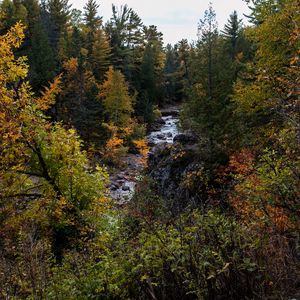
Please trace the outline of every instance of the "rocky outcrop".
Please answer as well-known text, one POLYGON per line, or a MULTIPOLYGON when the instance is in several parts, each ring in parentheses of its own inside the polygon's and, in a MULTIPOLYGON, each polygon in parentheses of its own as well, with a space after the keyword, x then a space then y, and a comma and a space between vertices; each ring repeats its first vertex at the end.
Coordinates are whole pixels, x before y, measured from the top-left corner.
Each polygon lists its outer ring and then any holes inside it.
POLYGON ((173 140, 174 143, 178 143, 184 145, 192 144, 192 145, 197 143, 197 139, 196 136, 191 133, 181 133, 177 135, 176 135, 173 140))
POLYGON ((166 124, 165 120, 161 118, 157 118, 159 119, 156 119, 153 123, 149 125, 148 131, 151 132, 159 131, 160 130, 162 126, 166 124))
POLYGON ((184 210, 188 206, 199 206, 199 204, 202 200, 201 190, 203 184, 199 181, 196 185, 192 182, 190 180, 193 174, 199 174, 199 170, 201 170, 201 163, 199 159, 196 142, 196 137, 189 133, 184 133, 177 135, 174 139, 174 144, 160 144, 152 148, 152 150, 149 155, 148 174, 156 184, 157 191, 161 197, 165 200, 169 209, 174 213, 184 210))
POLYGON ((161 112, 162 116, 172 116, 176 117, 179 116, 180 111, 180 107, 178 106, 170 106, 166 107, 162 109, 161 108, 161 112))

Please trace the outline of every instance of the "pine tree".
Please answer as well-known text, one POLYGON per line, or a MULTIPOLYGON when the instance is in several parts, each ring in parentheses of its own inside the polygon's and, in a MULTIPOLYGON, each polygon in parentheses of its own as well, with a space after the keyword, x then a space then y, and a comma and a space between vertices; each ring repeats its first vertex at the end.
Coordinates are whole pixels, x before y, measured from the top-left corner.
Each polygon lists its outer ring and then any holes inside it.
POLYGON ((223 38, 219 36, 215 13, 211 5, 210 5, 203 18, 199 23, 198 32, 199 39, 196 47, 191 54, 191 64, 189 78, 191 85, 188 90, 188 96, 189 100, 186 105, 184 114, 186 120, 187 126, 192 128, 201 138, 203 155, 209 163, 223 160, 227 150, 225 146, 229 128, 231 125, 229 118, 231 110, 230 101, 230 94, 232 90, 232 61, 230 55, 225 55, 223 38))
POLYGON ((91 64, 93 72, 94 75, 97 80, 103 80, 105 72, 106 72, 109 66, 110 62, 111 49, 107 38, 105 33, 103 29, 98 29, 94 34, 95 42, 94 40, 91 56, 91 64))
POLYGON ((30 39, 32 35, 34 30, 35 24, 40 21, 40 6, 38 0, 23 0, 22 3, 26 9, 28 13, 27 18, 28 28, 27 28, 29 33, 30 39))
POLYGON ((49 15, 50 27, 49 29, 50 43, 55 53, 60 53, 59 44, 63 44, 61 39, 64 39, 66 34, 67 29, 67 25, 70 19, 70 10, 71 6, 67 0, 49 0, 47 4, 47 8, 49 15))
POLYGON ((88 0, 88 1, 84 7, 84 19, 85 25, 87 29, 87 36, 86 47, 89 52, 90 56, 93 51, 93 45, 95 41, 95 32, 100 29, 100 27, 102 23, 102 19, 98 16, 97 11, 99 7, 99 5, 93 0, 88 0))
POLYGON ((230 16, 230 17, 227 24, 226 24, 222 33, 225 38, 229 43, 230 47, 229 51, 232 59, 233 61, 238 52, 238 41, 240 37, 241 33, 241 28, 242 20, 238 18, 238 14, 235 10, 230 16))
POLYGON ((44 28, 40 20, 38 20, 33 28, 31 40, 31 46, 29 54, 30 74, 32 85, 35 91, 40 90, 42 86, 47 86, 49 81, 53 80, 55 73, 55 62, 52 50, 49 43, 48 37, 44 28))
POLYGON ((10 1, 12 0, 5 0, 0 3, 0 33, 2 34, 7 32, 10 28, 16 24, 16 23, 21 21, 23 25, 28 25, 27 22, 28 12, 25 6, 18 0, 10 1))
POLYGON ((213 53, 213 48, 215 47, 218 35, 218 32, 215 12, 210 4, 209 8, 205 12, 204 18, 199 22, 198 29, 198 41, 199 45, 204 51, 207 56, 207 94, 209 99, 212 99, 213 85, 214 84, 213 79, 213 63, 214 65, 213 58, 214 60, 213 53))
POLYGON ((135 48, 141 45, 142 41, 142 33, 143 25, 141 20, 137 14, 130 8, 126 5, 122 6, 118 8, 114 5, 112 5, 113 15, 110 21, 106 24, 105 29, 111 44, 112 52, 112 63, 116 68, 121 70, 127 79, 132 79, 132 73, 136 72, 137 64, 137 60, 141 57, 136 55, 135 48))
POLYGON ((110 51, 111 51, 110 47, 109 42, 103 29, 102 28, 102 18, 98 16, 97 12, 99 5, 93 0, 89 0, 84 8, 84 23, 87 34, 86 33, 85 45, 85 49, 87 49, 87 58, 88 68, 92 71, 94 75, 97 80, 103 80, 105 72, 107 71, 109 64, 110 51))

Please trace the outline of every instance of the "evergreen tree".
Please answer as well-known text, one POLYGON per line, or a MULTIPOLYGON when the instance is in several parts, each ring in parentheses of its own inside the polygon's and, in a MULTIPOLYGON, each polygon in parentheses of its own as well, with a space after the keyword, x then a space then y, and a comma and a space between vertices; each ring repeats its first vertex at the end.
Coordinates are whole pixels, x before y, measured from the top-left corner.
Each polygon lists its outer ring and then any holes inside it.
POLYGON ((62 47, 64 43, 61 39, 66 39, 67 25, 70 19, 70 11, 71 5, 69 5, 68 0, 49 0, 47 4, 47 11, 49 15, 50 26, 48 30, 49 31, 50 43, 56 55, 60 55, 59 54, 61 50, 60 47, 62 47))
POLYGON ((40 6, 38 0, 22 0, 22 3, 26 9, 28 13, 27 16, 27 20, 29 36, 31 38, 32 35, 34 30, 35 24, 40 21, 40 6))
POLYGON ((88 66, 94 75, 97 80, 103 80, 105 72, 107 71, 110 62, 109 61, 111 49, 110 48, 109 42, 103 29, 102 28, 102 18, 97 15, 97 11, 99 7, 94 0, 89 0, 84 8, 84 16, 85 28, 87 32, 86 37, 85 43, 85 47, 87 50, 87 58, 88 66))
POLYGON ((93 45, 95 41, 95 32, 100 29, 100 27, 102 23, 102 19, 97 15, 97 11, 99 7, 99 5, 93 0, 88 0, 88 1, 84 7, 84 20, 87 30, 87 36, 86 47, 90 55, 93 51, 93 45))
POLYGON ((230 16, 230 17, 227 24, 226 24, 222 33, 226 40, 228 40, 228 41, 230 45, 230 49, 229 49, 232 60, 234 60, 235 57, 238 52, 238 41, 240 37, 242 28, 241 26, 242 20, 239 19, 236 11, 234 11, 230 16))
POLYGON ((40 90, 41 86, 46 86, 54 78, 55 74, 55 61, 53 53, 49 43, 48 37, 40 20, 38 20, 33 28, 31 40, 31 46, 29 54, 30 74, 32 85, 35 91, 40 90))
POLYGON ((204 18, 199 22, 198 29, 198 44, 202 51, 206 54, 207 60, 207 68, 206 66, 207 73, 207 77, 206 75, 207 81, 206 88, 208 100, 211 100, 214 87, 213 74, 213 67, 214 61, 213 48, 215 48, 217 41, 218 33, 218 29, 216 19, 216 15, 211 5, 209 7, 205 12, 204 18))
POLYGON ((137 51, 136 53, 135 48, 141 45, 142 41, 142 35, 143 25, 141 20, 137 14, 130 8, 126 5, 122 6, 118 9, 115 5, 112 5, 113 15, 110 21, 106 24, 105 29, 111 44, 112 52, 112 62, 115 67, 121 70, 127 79, 132 79, 132 73, 136 72, 137 64, 136 60, 140 59, 140 55, 136 57, 137 51))
POLYGON ((230 97, 233 81, 232 77, 233 67, 232 61, 230 56, 225 54, 223 39, 219 36, 215 13, 211 5, 206 12, 203 19, 199 21, 198 34, 199 40, 192 56, 191 67, 189 77, 192 82, 188 92, 189 100, 185 107, 185 114, 184 112, 186 126, 191 128, 199 135, 202 146, 200 147, 207 162, 213 163, 219 160, 221 161, 226 158, 226 142, 229 129, 232 125, 229 117, 231 112, 230 97))
POLYGON ((95 38, 93 45, 91 56, 91 64, 93 72, 94 75, 97 80, 103 80, 105 72, 106 72, 110 63, 111 48, 110 47, 109 42, 104 31, 102 29, 98 29, 94 34, 95 38))
POLYGON ((27 22, 28 12, 26 8, 22 3, 20 0, 3 0, 0 4, 0 33, 2 34, 7 32, 10 28, 16 24, 16 23, 21 21, 24 25, 27 25, 27 22))

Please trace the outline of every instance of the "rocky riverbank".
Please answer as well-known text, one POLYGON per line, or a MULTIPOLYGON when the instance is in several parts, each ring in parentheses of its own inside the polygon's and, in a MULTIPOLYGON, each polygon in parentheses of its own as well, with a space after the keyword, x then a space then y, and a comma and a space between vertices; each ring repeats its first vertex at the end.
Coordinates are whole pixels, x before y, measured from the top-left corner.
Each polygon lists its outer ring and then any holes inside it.
MULTIPOLYGON (((124 168, 115 171, 110 177, 110 196, 120 204, 126 203, 128 201, 132 198, 138 178, 145 168, 141 155, 137 154, 128 154, 124 159, 124 168)), ((162 117, 158 119, 152 124, 147 137, 147 142, 151 149, 157 145, 169 145, 173 143, 173 139, 179 134, 178 127, 180 106, 171 106, 161 110, 162 114, 162 117)))
POLYGON ((201 181, 195 183, 191 180, 201 174, 202 165, 198 158, 198 154, 196 141, 196 137, 189 133, 180 133, 174 137, 172 145, 167 143, 156 145, 149 154, 149 160, 147 174, 155 183, 157 192, 167 203, 168 209, 173 212, 181 211, 188 206, 197 206, 203 201, 201 191, 203 182, 201 181))

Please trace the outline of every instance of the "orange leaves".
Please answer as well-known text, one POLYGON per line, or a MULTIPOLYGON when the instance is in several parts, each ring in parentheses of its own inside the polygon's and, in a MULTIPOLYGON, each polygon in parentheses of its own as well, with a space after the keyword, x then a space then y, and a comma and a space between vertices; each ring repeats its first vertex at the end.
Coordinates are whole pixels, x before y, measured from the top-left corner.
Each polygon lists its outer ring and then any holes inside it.
POLYGON ((67 73, 68 72, 70 74, 75 74, 77 72, 78 66, 78 62, 77 58, 70 58, 68 61, 64 62, 63 66, 67 73))
POLYGON ((123 140, 116 137, 111 137, 113 138, 109 139, 106 145, 106 147, 110 150, 114 150, 114 149, 123 145, 123 140))
POLYGON ((251 151, 247 149, 243 149, 238 153, 236 153, 231 156, 229 166, 231 171, 235 173, 235 174, 244 175, 249 175, 253 170, 253 165, 255 161, 255 158, 251 151))
POLYGON ((230 161, 230 170, 234 173, 236 181, 235 180, 234 189, 229 196, 229 200, 237 215, 247 224, 254 223, 265 230, 276 230, 281 232, 294 228, 292 213, 288 210, 294 207, 286 207, 286 202, 289 197, 284 188, 287 184, 292 184, 292 178, 288 178, 289 172, 285 169, 280 157, 276 157, 276 152, 267 150, 256 160, 253 154, 248 149, 243 149, 242 151, 233 155, 230 161))
POLYGON ((49 87, 45 87, 45 89, 42 93, 42 96, 36 99, 35 102, 37 106, 38 109, 44 111, 50 108, 50 106, 54 104, 56 96, 61 92, 61 86, 60 88, 61 80, 61 74, 54 79, 53 83, 52 84, 51 82, 49 87))
POLYGON ((267 213, 271 220, 278 230, 283 232, 289 229, 293 228, 293 224, 291 223, 290 219, 287 214, 286 214, 282 208, 274 207, 270 205, 267 205, 266 210, 267 213))
POLYGON ((123 160, 127 152, 128 148, 124 147, 124 143, 123 139, 118 138, 116 135, 113 135, 108 141, 106 144, 104 155, 104 159, 105 159, 107 163, 112 163, 113 165, 120 166, 124 163, 123 160))
POLYGON ((112 66, 110 66, 108 71, 106 73, 106 79, 103 83, 101 87, 101 92, 99 94, 100 97, 106 97, 108 93, 109 89, 113 88, 112 87, 113 77, 113 73, 114 71, 112 66))
POLYGON ((149 148, 149 147, 144 139, 139 139, 141 140, 134 140, 133 142, 137 150, 138 150, 142 157, 142 164, 146 166, 148 158, 149 148))

